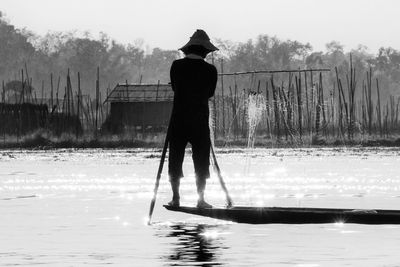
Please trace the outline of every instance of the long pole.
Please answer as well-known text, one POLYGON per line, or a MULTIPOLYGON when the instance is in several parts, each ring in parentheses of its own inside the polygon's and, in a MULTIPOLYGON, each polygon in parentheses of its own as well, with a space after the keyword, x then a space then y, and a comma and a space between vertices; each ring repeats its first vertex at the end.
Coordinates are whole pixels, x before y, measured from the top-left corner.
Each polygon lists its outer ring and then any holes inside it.
POLYGON ((151 201, 150 206, 148 218, 148 225, 152 224, 151 223, 151 220, 155 205, 157 194, 157 192, 159 187, 159 183, 161 176, 165 159, 168 146, 169 142, 170 134, 170 126, 168 126, 168 128, 166 136, 159 166, 156 178, 156 180, 153 192, 153 197, 151 201))
POLYGON ((212 157, 214 164, 214 168, 217 173, 218 178, 222 188, 226 196, 227 206, 228 207, 232 207, 233 205, 232 199, 231 198, 226 187, 226 185, 221 174, 220 168, 219 167, 212 144, 211 145, 211 151, 212 157))

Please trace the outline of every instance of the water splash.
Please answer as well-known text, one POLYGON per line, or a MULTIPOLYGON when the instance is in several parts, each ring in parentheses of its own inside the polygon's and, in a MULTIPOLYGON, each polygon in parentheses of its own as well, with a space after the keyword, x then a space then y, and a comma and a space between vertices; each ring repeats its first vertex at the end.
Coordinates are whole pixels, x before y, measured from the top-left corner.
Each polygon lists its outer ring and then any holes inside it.
POLYGON ((254 93, 250 93, 248 97, 246 105, 247 105, 247 111, 248 133, 248 142, 247 147, 250 148, 254 148, 255 138, 256 134, 255 136, 256 129, 259 124, 261 121, 262 116, 263 112, 266 108, 266 101, 263 95, 262 94, 254 93))
POLYGON ((250 151, 254 150, 255 139, 256 137, 256 130, 261 121, 263 112, 266 108, 266 101, 263 95, 261 94, 251 92, 248 96, 246 103, 247 111, 248 132, 247 149, 247 153, 245 169, 244 173, 246 174, 250 171, 251 159, 249 153, 250 151))

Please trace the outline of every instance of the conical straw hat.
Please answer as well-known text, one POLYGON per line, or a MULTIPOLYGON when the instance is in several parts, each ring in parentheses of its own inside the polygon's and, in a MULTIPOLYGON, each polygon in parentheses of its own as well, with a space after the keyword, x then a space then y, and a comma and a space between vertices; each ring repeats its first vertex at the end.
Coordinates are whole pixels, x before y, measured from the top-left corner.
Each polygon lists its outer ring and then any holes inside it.
POLYGON ((207 34, 204 30, 198 29, 191 37, 188 43, 186 44, 181 48, 179 49, 184 52, 186 51, 189 46, 194 45, 199 45, 204 47, 205 49, 210 51, 210 52, 218 50, 218 48, 213 45, 210 41, 210 39, 207 34))

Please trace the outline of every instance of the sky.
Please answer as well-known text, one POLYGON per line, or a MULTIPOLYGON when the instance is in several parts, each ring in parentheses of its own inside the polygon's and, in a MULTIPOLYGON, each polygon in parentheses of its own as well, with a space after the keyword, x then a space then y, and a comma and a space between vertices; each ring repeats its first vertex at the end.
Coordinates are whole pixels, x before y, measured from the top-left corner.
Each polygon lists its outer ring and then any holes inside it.
POLYGON ((344 45, 346 51, 357 48, 359 44, 366 45, 371 53, 376 53, 381 46, 400 49, 399 17, 400 1, 394 0, 249 0, 203 0, 199 1, 185 0, 61 0, 0 0, 0 9, 5 15, 9 22, 19 28, 24 28, 42 36, 49 31, 90 31, 95 38, 101 31, 122 44, 134 43, 141 39, 150 48, 177 49, 185 44, 196 29, 204 29, 210 37, 237 42, 245 42, 261 34, 265 34, 285 40, 289 39, 311 44, 315 51, 324 51, 326 43, 335 40, 344 45))

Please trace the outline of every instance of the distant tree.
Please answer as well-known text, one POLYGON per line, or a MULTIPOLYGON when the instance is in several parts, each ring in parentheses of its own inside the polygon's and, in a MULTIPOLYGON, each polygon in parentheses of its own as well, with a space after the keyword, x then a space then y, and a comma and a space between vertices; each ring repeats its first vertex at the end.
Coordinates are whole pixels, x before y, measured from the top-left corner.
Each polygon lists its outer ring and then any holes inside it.
POLYGON ((159 80, 162 82, 169 82, 170 78, 169 77, 169 70, 171 65, 173 61, 179 58, 179 51, 173 50, 163 50, 159 48, 154 48, 151 54, 147 55, 144 60, 142 76, 143 78, 142 82, 151 83, 155 83, 159 80))
POLYGON ((383 87, 388 89, 383 91, 384 96, 386 94, 400 95, 400 52, 390 47, 386 48, 383 47, 379 49, 378 54, 372 61, 372 66, 373 64, 375 70, 375 74, 380 80, 382 89, 383 87))
POLYGON ((373 58, 374 56, 368 52, 368 48, 367 47, 363 45, 359 45, 356 49, 352 49, 350 52, 347 56, 349 59, 350 55, 349 54, 351 54, 352 55, 353 67, 355 68, 358 78, 363 79, 367 70, 371 67, 371 65, 373 62, 373 58))
POLYGON ((324 66, 323 53, 324 52, 314 52, 307 56, 306 59, 306 64, 307 68, 319 68, 324 66))
MULTIPOLYGON (((11 25, 0 11, 0 79, 7 81, 21 79, 21 69, 24 69, 24 78, 28 76, 36 88, 43 86, 44 93, 49 97, 50 83, 50 74, 53 74, 53 89, 55 89, 57 79, 61 77, 60 98, 65 87, 67 69, 69 68, 74 92, 77 88, 77 72, 80 72, 82 93, 94 96, 95 90, 96 68, 100 69, 100 89, 104 97, 107 87, 127 81, 134 84, 140 81, 144 83, 169 82, 169 71, 172 61, 183 56, 178 50, 164 50, 160 48, 149 49, 141 39, 137 39, 131 44, 122 44, 101 33, 98 37, 94 37, 87 33, 80 34, 74 31, 70 32, 50 32, 42 36, 37 35, 24 29, 18 29, 11 25)), ((400 52, 392 48, 380 48, 376 55, 369 53, 366 47, 361 45, 349 51, 344 51, 344 46, 337 41, 332 41, 326 45, 326 52, 313 51, 310 44, 291 40, 283 40, 265 34, 241 43, 218 39, 212 40, 220 50, 208 56, 206 60, 215 64, 220 71, 221 58, 224 62, 224 72, 233 72, 259 70, 275 70, 305 68, 331 68, 331 72, 327 73, 329 82, 325 87, 332 87, 336 80, 334 69, 338 66, 339 74, 344 80, 349 70, 349 55, 352 55, 353 65, 356 69, 358 82, 365 78, 365 73, 371 66, 374 72, 374 78, 379 78, 382 89, 382 96, 390 94, 400 94, 400 52)), ((238 86, 244 88, 251 87, 248 76, 236 76, 238 86)), ((254 79, 268 79, 266 75, 260 75, 254 79)))
POLYGON ((330 43, 326 44, 326 49, 327 51, 325 55, 325 59, 326 64, 328 64, 330 68, 332 68, 346 65, 346 56, 344 52, 344 47, 339 42, 335 41, 331 41, 330 43))
POLYGON ((228 40, 224 40, 217 38, 216 37, 213 41, 213 42, 219 50, 218 51, 214 53, 215 57, 215 59, 219 60, 220 59, 229 60, 235 53, 236 48, 237 50, 237 44, 233 42, 228 40))
POLYGON ((400 70, 400 52, 390 47, 386 48, 381 48, 379 49, 378 54, 374 61, 376 69, 380 71, 389 72, 389 74, 395 76, 397 80, 399 77, 397 77, 398 74, 400 70))
POLYGON ((232 69, 236 69, 236 71, 252 70, 257 69, 276 69, 274 70, 283 69, 296 68, 303 65, 306 57, 311 50, 310 44, 303 44, 299 42, 290 40, 284 41, 281 40, 276 37, 271 37, 267 35, 259 35, 254 44, 252 40, 248 40, 246 43, 242 43, 238 45, 235 52, 230 58, 232 67, 232 69))
POLYGON ((35 53, 35 49, 32 44, 28 41, 29 37, 27 34, 27 31, 22 31, 17 29, 12 25, 9 24, 0 11, 0 74, 4 79, 15 76, 12 74, 18 73, 18 70, 21 69, 25 62, 30 60, 35 53))

